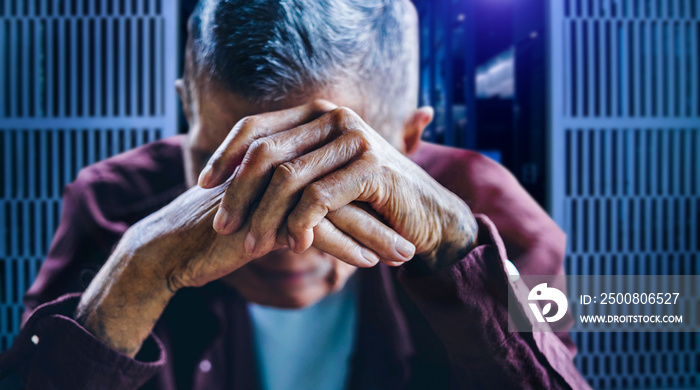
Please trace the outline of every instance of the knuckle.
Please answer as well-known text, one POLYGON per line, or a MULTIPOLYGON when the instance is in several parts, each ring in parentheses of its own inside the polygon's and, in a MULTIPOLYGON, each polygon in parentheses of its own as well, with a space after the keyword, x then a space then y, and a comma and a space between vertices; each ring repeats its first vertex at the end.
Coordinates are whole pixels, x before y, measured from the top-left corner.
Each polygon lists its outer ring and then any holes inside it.
MULTIPOLYGON (((380 160, 378 156, 374 153, 369 151, 369 145, 367 145, 367 153, 363 153, 363 158, 358 160, 356 164, 369 172, 375 171, 376 167, 380 166, 380 160)), ((384 170, 385 168, 381 169, 384 170)))
POLYGON ((272 179, 273 186, 278 187, 287 187, 294 186, 298 182, 299 178, 299 170, 297 166, 294 162, 286 162, 279 165, 276 169, 272 179))
POLYGON ((189 286, 187 278, 180 273, 172 272, 167 277, 167 286, 172 292, 176 292, 182 288, 189 286))
POLYGON ((239 132, 243 132, 245 133, 252 132, 253 129, 259 125, 259 118, 255 116, 247 116, 238 121, 236 125, 236 126, 239 130, 239 132))
POLYGON ((345 123, 349 121, 354 119, 357 115, 354 111, 347 107, 341 107, 334 108, 331 112, 335 120, 340 123, 345 123))
POLYGON ((311 102, 311 107, 310 107, 313 112, 320 113, 324 113, 333 110, 336 106, 330 102, 326 100, 322 99, 317 99, 311 102))
POLYGON ((300 214, 292 212, 288 218, 286 223, 289 234, 298 237, 300 232, 304 230, 304 222, 300 214))
POLYGON ((251 160, 258 162, 259 161, 263 161, 269 159, 273 155, 276 148, 275 142, 269 138, 261 138, 256 140, 251 144, 250 148, 251 160))
POLYGON ((355 147, 361 152, 367 152, 370 148, 370 141, 367 136, 366 132, 359 128, 352 128, 348 130, 347 129, 346 133, 350 140, 353 142, 355 147))
POLYGON ((352 127, 346 130, 345 132, 349 138, 353 139, 354 140, 362 140, 366 142, 367 138, 365 134, 361 129, 352 127))
POLYGON ((310 204, 326 206, 330 203, 330 196, 326 190, 321 184, 317 183, 311 183, 304 191, 304 195, 307 199, 310 204))

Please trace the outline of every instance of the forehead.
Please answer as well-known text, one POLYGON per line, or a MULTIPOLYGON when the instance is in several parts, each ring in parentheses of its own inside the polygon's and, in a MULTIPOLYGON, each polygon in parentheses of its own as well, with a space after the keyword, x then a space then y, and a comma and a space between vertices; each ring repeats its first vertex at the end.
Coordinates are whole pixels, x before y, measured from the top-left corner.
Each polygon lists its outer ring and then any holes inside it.
POLYGON ((362 116, 362 107, 355 95, 347 92, 341 92, 338 88, 306 94, 267 104, 262 104, 251 101, 238 94, 213 88, 203 89, 199 88, 196 99, 192 99, 192 110, 193 122, 190 127, 190 147, 195 150, 206 151, 214 151, 223 141, 235 124, 245 117, 278 110, 299 106, 316 99, 326 99, 337 105, 349 107, 362 116))

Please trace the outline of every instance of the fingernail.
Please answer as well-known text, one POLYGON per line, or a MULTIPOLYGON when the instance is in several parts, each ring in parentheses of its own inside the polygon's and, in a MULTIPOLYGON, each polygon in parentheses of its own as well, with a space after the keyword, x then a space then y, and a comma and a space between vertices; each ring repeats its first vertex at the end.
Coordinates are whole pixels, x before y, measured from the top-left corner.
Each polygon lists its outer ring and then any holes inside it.
POLYGON ((214 229, 219 232, 224 230, 230 221, 230 216, 229 212, 222 207, 219 207, 214 219, 213 224, 214 229))
POLYGON ((244 248, 247 254, 253 254, 255 250, 256 241, 252 233, 253 232, 249 232, 246 237, 244 244, 244 248))
POLYGON ((294 252, 296 252, 296 243, 292 236, 290 234, 288 237, 288 245, 290 249, 294 252))
POLYGON ((198 185, 202 187, 207 186, 210 182, 212 177, 213 171, 213 170, 211 165, 207 165, 202 171, 198 179, 198 185))
POLYGON ((368 250, 364 248, 361 249, 361 254, 367 262, 371 265, 376 265, 379 261, 379 259, 376 254, 375 254, 368 250))
POLYGON ((414 255, 415 250, 415 246, 411 243, 403 238, 399 238, 396 243, 395 246, 397 253, 409 261, 414 255))

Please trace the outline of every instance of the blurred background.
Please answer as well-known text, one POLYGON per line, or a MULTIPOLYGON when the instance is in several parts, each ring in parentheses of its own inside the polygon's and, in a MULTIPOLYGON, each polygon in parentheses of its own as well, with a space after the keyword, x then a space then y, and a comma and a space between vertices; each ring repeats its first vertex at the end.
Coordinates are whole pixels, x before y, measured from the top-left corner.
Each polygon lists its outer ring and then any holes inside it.
MULTIPOLYGON (((414 0, 421 22, 421 103, 436 107, 436 119, 425 134, 426 140, 480 151, 503 163, 568 234, 566 269, 569 274, 698 274, 700 251, 700 0, 414 0)), ((195 2, 185 0, 0 0, 0 297, 0 353, 8 348, 19 329, 22 297, 40 267, 59 220, 62 189, 82 167, 147 142, 187 131, 172 82, 181 74, 186 19, 195 2)), ((700 337, 695 333, 573 333, 580 350, 575 363, 596 389, 700 388, 700 337)))

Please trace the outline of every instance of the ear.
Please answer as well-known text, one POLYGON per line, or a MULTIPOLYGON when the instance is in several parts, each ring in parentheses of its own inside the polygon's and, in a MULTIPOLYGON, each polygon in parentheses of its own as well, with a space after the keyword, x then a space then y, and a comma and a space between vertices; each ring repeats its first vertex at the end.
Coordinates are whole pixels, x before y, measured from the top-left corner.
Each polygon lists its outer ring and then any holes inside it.
POLYGON ((175 82, 175 87, 178 94, 180 98, 182 108, 186 119, 188 124, 192 124, 191 119, 191 108, 189 105, 188 93, 187 88, 182 78, 178 78, 175 82))
POLYGON ((432 120, 434 115, 434 111, 432 107, 428 106, 424 106, 415 110, 406 121, 404 125, 403 144, 404 142, 404 153, 409 155, 416 151, 419 145, 422 134, 425 129, 432 120))

